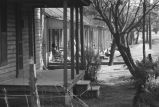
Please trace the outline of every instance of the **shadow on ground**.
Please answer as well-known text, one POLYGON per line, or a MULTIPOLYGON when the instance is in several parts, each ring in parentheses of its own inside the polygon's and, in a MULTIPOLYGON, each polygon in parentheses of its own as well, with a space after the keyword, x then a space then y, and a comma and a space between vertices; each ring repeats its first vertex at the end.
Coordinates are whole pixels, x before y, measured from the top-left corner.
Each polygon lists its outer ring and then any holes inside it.
POLYGON ((101 91, 100 96, 99 98, 89 99, 84 99, 84 100, 89 106, 90 107, 132 107, 132 101, 135 91, 135 89, 134 89, 132 80, 128 77, 125 77, 124 76, 114 79, 110 80, 113 82, 111 83, 117 83, 115 84, 110 84, 102 82, 99 83, 99 84, 101 87, 101 91))

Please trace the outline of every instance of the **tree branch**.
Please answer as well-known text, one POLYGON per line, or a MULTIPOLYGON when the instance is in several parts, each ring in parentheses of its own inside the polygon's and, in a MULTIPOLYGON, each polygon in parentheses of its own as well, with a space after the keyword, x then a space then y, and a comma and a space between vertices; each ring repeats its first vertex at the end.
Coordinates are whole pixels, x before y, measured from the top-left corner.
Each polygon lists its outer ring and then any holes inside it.
MULTIPOLYGON (((135 23, 130 27, 129 28, 128 30, 127 28, 127 32, 129 32, 137 26, 139 22, 140 23, 141 22, 144 16, 142 14, 142 17, 135 23)), ((157 2, 153 4, 151 8, 147 10, 147 13, 146 11, 145 16, 153 9, 157 6, 159 5, 157 5, 159 2, 158 0, 157 2)))

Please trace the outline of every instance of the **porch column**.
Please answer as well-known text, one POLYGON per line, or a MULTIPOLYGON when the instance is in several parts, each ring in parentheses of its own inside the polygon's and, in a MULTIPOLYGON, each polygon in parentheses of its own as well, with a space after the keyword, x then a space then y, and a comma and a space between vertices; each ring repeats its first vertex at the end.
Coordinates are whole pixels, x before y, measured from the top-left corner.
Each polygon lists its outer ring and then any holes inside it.
POLYGON ((100 31, 98 27, 98 32, 97 36, 98 40, 98 55, 99 53, 100 41, 99 37, 100 33, 100 31))
POLYGON ((78 36, 79 30, 78 32, 79 26, 78 25, 79 17, 78 12, 79 14, 78 9, 78 7, 74 8, 76 9, 76 29, 75 33, 76 37, 76 74, 79 74, 79 34, 78 36))
POLYGON ((89 48, 89 28, 87 26, 87 37, 86 35, 87 41, 87 51, 89 48))
POLYGON ((29 61, 30 65, 28 66, 30 66, 29 70, 30 68, 29 72, 30 70, 29 75, 29 82, 31 94, 31 107, 40 107, 40 102, 38 94, 37 84, 36 79, 37 81, 36 72, 36 68, 35 59, 35 55, 34 51, 35 51, 34 49, 35 43, 34 39, 35 41, 35 30, 34 32, 35 28, 34 29, 35 25, 34 20, 35 22, 34 17, 34 8, 33 8, 27 13, 29 13, 28 16, 28 28, 29 32, 28 30, 29 34, 29 61))
POLYGON ((60 29, 58 29, 57 42, 57 49, 59 50, 60 49, 59 46, 59 39, 60 33, 60 29))
POLYGON ((20 43, 18 42, 21 42, 22 37, 22 33, 21 20, 22 16, 21 15, 21 4, 16 4, 16 78, 18 78, 19 74, 19 66, 20 68, 19 63, 20 65, 19 61, 20 63, 19 58, 19 52, 20 46, 19 45, 20 43))
POLYGON ((83 31, 84 33, 83 26, 83 7, 80 7, 80 35, 81 39, 80 37, 81 41, 81 64, 82 70, 85 69, 85 58, 84 55, 85 57, 84 50, 84 39, 83 35, 84 37, 83 31))
POLYGON ((70 10, 70 18, 71 16, 70 25, 70 33, 71 47, 71 79, 74 79, 74 7, 71 7, 70 10))
POLYGON ((64 0, 63 7, 64 12, 63 13, 64 20, 63 24, 64 34, 64 78, 63 76, 64 80, 64 86, 67 90, 67 0, 64 0))
POLYGON ((53 43, 54 44, 56 45, 55 42, 55 29, 52 29, 51 27, 51 38, 52 42, 51 47, 53 43))
POLYGON ((52 52, 52 35, 51 37, 52 32, 51 29, 48 29, 48 39, 49 43, 48 44, 49 48, 49 52, 52 52))

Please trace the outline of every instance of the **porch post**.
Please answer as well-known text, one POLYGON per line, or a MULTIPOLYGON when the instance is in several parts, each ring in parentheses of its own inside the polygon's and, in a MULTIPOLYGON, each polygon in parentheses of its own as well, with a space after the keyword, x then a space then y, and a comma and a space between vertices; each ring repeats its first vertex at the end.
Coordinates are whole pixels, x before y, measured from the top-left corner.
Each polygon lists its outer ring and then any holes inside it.
POLYGON ((64 32, 64 87, 67 88, 67 0, 64 0, 64 5, 63 3, 64 7, 63 5, 64 10, 63 14, 64 18, 63 26, 64 32))
POLYGON ((59 39, 60 33, 60 29, 58 29, 57 40, 57 48, 59 51, 59 39))
POLYGON ((83 35, 84 37, 83 30, 84 32, 83 27, 83 8, 81 5, 80 10, 80 33, 81 39, 80 37, 81 41, 81 64, 82 70, 85 69, 85 60, 84 57, 85 59, 84 55, 85 57, 84 50, 84 39, 83 35))
POLYGON ((78 9, 78 7, 74 8, 76 9, 76 29, 75 33, 76 37, 76 74, 79 74, 79 37, 78 33, 79 33, 78 29, 79 29, 78 23, 79 17, 78 12, 79 14, 78 9))
POLYGON ((35 35, 33 30, 36 30, 32 27, 36 27, 32 24, 35 24, 33 23, 34 19, 34 8, 32 8, 31 11, 28 12, 31 14, 28 14, 28 22, 29 38, 29 57, 30 63, 29 61, 30 65, 30 69, 29 72, 30 70, 29 77, 29 81, 31 96, 31 107, 40 107, 40 102, 38 94, 37 84, 36 80, 37 82, 36 71, 36 67, 34 57, 35 57, 34 54, 34 42, 35 44, 34 39, 34 37, 35 35))
POLYGON ((71 79, 74 79, 74 7, 71 7, 70 10, 70 18, 71 16, 70 25, 70 32, 71 46, 71 79))
POLYGON ((21 23, 20 19, 21 21, 21 9, 20 4, 17 4, 16 7, 16 78, 18 78, 19 74, 19 40, 20 36, 23 36, 21 34, 22 30, 20 25, 21 25, 20 21, 21 23))
POLYGON ((51 27, 51 38, 52 42, 51 47, 53 43, 54 44, 56 45, 55 42, 55 29, 52 29, 51 27))
POLYGON ((99 34, 100 36, 100 30, 98 28, 98 35, 97 33, 98 43, 98 55, 99 53, 100 41, 99 34))

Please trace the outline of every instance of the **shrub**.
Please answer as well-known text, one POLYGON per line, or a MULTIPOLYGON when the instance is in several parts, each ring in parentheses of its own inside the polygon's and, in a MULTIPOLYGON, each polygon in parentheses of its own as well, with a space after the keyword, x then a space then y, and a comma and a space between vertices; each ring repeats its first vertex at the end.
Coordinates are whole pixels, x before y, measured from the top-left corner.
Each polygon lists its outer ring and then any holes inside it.
POLYGON ((88 80, 95 81, 97 78, 97 71, 100 69, 101 61, 100 57, 98 53, 95 53, 93 49, 89 48, 90 49, 87 49, 85 53, 86 61, 86 72, 85 79, 88 80))
POLYGON ((135 83, 137 87, 138 85, 137 90, 138 92, 138 87, 144 88, 144 90, 148 90, 151 94, 156 96, 159 97, 159 81, 158 83, 157 78, 159 75, 159 57, 158 59, 154 61, 150 61, 149 59, 146 59, 145 62, 141 61, 137 61, 137 63, 136 64, 139 69, 143 71, 141 72, 144 74, 140 74, 145 76, 145 78, 141 78, 135 80, 137 81, 135 83))

